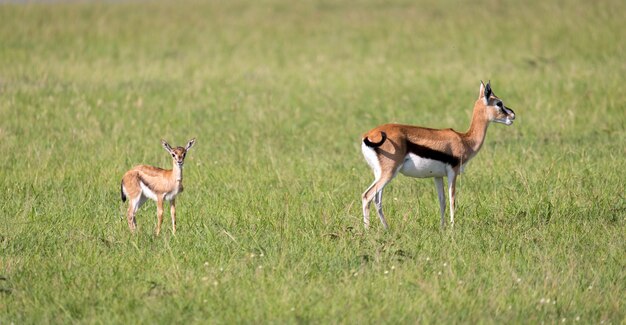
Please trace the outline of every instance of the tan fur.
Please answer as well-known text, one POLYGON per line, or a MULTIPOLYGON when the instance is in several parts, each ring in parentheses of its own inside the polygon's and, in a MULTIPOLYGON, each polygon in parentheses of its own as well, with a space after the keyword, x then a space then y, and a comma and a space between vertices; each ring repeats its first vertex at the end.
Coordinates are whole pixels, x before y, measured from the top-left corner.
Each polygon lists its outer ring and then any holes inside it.
POLYGON ((122 179, 122 198, 127 197, 129 200, 129 205, 127 213, 127 219, 129 227, 132 233, 136 230, 136 222, 135 215, 137 210, 143 203, 146 199, 150 198, 157 202, 157 222, 156 235, 160 233, 163 215, 163 201, 170 201, 170 208, 172 220, 172 232, 176 233, 175 197, 183 191, 183 164, 187 151, 195 144, 195 139, 191 139, 185 147, 172 148, 165 140, 162 140, 162 145, 172 157, 173 168, 169 170, 147 165, 139 165, 126 172, 122 179), (142 184, 150 191, 145 191, 140 184, 142 184), (151 198, 153 193, 156 197, 151 198))
MULTIPOLYGON (((376 196, 376 203, 381 221, 386 228, 387 224, 382 212, 382 191, 385 185, 394 178, 398 170, 402 167, 409 152, 408 147, 410 143, 457 158, 459 163, 455 165, 448 165, 447 172, 450 196, 451 216, 451 223, 454 222, 454 211, 455 183, 456 177, 460 172, 461 166, 465 164, 477 154, 483 144, 489 123, 493 121, 510 124, 515 117, 513 110, 497 107, 497 103, 502 101, 493 93, 485 99, 485 85, 481 82, 479 96, 474 105, 473 115, 471 125, 468 131, 464 133, 458 132, 452 129, 433 129, 424 127, 395 124, 384 124, 369 131, 363 135, 362 140, 367 139, 374 143, 379 143, 382 139, 382 131, 386 134, 387 138, 380 146, 375 149, 381 172, 379 179, 368 188, 363 194, 363 209, 365 228, 369 226, 369 204, 376 196)), ((442 227, 444 223, 445 204, 440 204, 441 209, 442 227)), ((436 184, 442 180, 435 179, 436 184)), ((491 90, 489 83, 487 89, 491 90)))

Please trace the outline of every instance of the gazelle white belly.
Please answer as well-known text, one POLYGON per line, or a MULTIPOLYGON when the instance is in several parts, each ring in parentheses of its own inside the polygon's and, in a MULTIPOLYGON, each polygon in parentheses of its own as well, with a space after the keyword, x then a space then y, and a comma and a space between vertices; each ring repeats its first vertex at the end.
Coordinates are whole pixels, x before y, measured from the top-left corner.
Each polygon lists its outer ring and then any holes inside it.
POLYGON ((404 162, 399 171, 406 176, 418 178, 443 177, 447 175, 447 167, 448 165, 440 161, 431 159, 423 158, 419 156, 409 153, 405 158, 404 162))
MULTIPOLYGON (((140 185, 142 190, 142 194, 143 196, 152 200, 157 201, 157 196, 158 195, 142 182, 140 182, 140 185)), ((176 197, 180 192, 180 188, 176 187, 175 189, 170 192, 169 192, 162 194, 165 201, 170 201, 176 197)))
POLYGON ((174 190, 165 194, 164 198, 166 201, 170 201, 176 197, 180 192, 179 188, 175 188, 174 190))
POLYGON ((139 182, 141 187, 143 196, 144 196, 152 200, 157 201, 157 195, 147 186, 142 182, 141 181, 139 182))

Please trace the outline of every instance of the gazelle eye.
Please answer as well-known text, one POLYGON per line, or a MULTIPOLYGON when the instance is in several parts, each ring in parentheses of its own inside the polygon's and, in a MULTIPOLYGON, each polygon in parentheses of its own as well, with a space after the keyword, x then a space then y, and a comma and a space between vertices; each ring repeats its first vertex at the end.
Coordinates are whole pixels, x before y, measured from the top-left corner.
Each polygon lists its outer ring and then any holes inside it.
POLYGON ((498 102, 496 105, 500 108, 503 108, 503 103, 502 102, 498 102))
POLYGON ((171 154, 172 157, 175 157, 175 154, 171 154))

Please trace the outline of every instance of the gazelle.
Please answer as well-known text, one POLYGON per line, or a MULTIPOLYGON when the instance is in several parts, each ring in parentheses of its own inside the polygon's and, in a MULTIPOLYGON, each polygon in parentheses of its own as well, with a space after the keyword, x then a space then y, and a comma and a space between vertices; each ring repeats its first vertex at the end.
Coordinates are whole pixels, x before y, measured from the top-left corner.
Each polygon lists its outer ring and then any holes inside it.
POLYGON ((157 202, 157 223, 156 234, 159 235, 163 217, 163 202, 169 200, 172 223, 172 232, 176 233, 176 224, 175 201, 176 196, 183 191, 183 164, 187 151, 195 144, 195 138, 189 141, 185 147, 180 147, 172 148, 165 140, 161 140, 162 145, 165 149, 172 157, 173 169, 167 170, 147 165, 140 165, 136 166, 124 174, 121 184, 121 198, 124 203, 127 197, 129 198, 129 205, 127 213, 127 221, 131 232, 135 232, 136 228, 136 222, 135 215, 137 210, 148 198, 157 202))
POLYGON ((364 134, 362 140, 362 153, 374 172, 375 180, 362 195, 363 220, 365 228, 369 228, 369 205, 374 198, 378 216, 384 227, 388 228, 382 209, 382 196, 384 187, 395 177, 398 172, 410 177, 421 178, 433 178, 438 194, 441 218, 441 226, 445 227, 445 198, 443 177, 447 177, 450 211, 450 224, 454 225, 455 193, 456 179, 466 165, 481 149, 490 121, 511 125, 515 117, 514 111, 504 105, 503 101, 494 94, 488 81, 486 87, 481 80, 479 96, 474 105, 472 121, 469 130, 463 134, 452 129, 434 129, 416 126, 389 124, 379 126, 364 134))

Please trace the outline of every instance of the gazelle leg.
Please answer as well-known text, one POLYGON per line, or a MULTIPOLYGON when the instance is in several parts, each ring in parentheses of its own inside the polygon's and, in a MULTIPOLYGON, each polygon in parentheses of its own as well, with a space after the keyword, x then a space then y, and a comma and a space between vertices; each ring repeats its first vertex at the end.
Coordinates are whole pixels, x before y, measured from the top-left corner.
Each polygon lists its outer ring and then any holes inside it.
POLYGON ((170 209, 172 224, 172 233, 175 234, 176 232, 176 214, 175 203, 175 199, 172 199, 170 202, 170 209))
POLYGON ((376 184, 378 180, 378 177, 366 190, 362 195, 362 205, 364 228, 368 229, 370 224, 369 219, 369 215, 370 211, 369 210, 371 199, 367 200, 366 201, 367 195, 367 194, 376 184))
POLYGON ((157 218, 158 218, 157 222, 156 235, 159 235, 160 233, 161 226, 163 217, 163 199, 162 197, 158 197, 157 200, 157 218))
POLYGON ((385 229, 388 229, 388 225, 385 219, 383 212, 382 206, 382 202, 383 188, 382 188, 377 192, 376 193, 375 198, 374 198, 378 216, 383 225, 385 229))
POLYGON ((457 173, 456 170, 452 169, 452 170, 448 172, 448 186, 450 206, 450 224, 452 228, 454 225, 455 199, 455 190, 457 173))
POLYGON ((144 198, 141 194, 139 196, 134 199, 130 199, 129 201, 129 205, 127 213, 127 221, 130 229, 133 234, 136 230, 137 226, 136 221, 136 213, 139 208, 142 205, 144 198))
POLYGON ((136 204, 139 199, 130 199, 128 208, 127 213, 127 220, 130 231, 133 233, 135 232, 136 228, 135 214, 137 209, 137 204, 136 204))
POLYGON ((443 177, 435 177, 434 180, 435 185, 437 190, 439 203, 440 211, 441 223, 441 227, 445 227, 445 195, 443 181, 443 177))
MULTIPOLYGON (((396 174, 392 172, 387 173, 383 173, 380 178, 375 181, 362 195, 363 209, 364 221, 364 225, 366 229, 369 227, 369 207, 370 203, 374 197, 378 195, 378 192, 382 191, 385 185, 393 179, 396 174)), ((379 216, 383 224, 387 229, 387 224, 385 219, 381 212, 379 216)), ((380 210, 382 213, 382 194, 380 197, 380 210)), ((379 206, 379 202, 376 202, 377 207, 379 206)))

